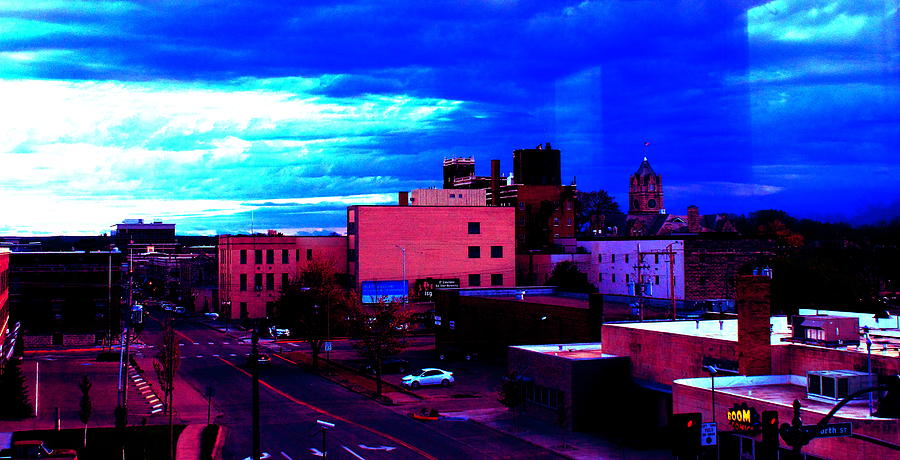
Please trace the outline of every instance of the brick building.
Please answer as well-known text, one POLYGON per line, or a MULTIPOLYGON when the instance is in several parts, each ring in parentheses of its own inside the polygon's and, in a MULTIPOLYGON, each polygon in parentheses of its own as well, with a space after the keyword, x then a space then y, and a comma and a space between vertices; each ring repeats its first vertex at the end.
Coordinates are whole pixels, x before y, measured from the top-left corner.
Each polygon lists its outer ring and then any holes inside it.
POLYGON ((130 251, 145 253, 146 252, 163 252, 168 253, 175 252, 177 245, 175 233, 175 224, 166 224, 160 221, 145 223, 143 219, 127 219, 121 223, 115 225, 116 229, 111 233, 115 244, 122 252, 126 254, 130 251))
POLYGON ((631 175, 629 183, 629 214, 635 215, 642 214, 665 214, 665 209, 663 199, 662 179, 660 175, 656 174, 650 165, 648 160, 645 156, 637 171, 631 175))
POLYGON ((427 278, 454 281, 456 286, 465 287, 492 286, 507 287, 515 284, 515 264, 513 218, 514 210, 507 207, 471 206, 348 206, 347 270, 356 286, 361 289, 364 301, 383 295, 401 297, 408 296, 412 286, 427 278))
POLYGON ((417 189, 410 192, 409 205, 416 206, 487 206, 485 189, 417 189))
POLYGON ((7 353, 6 344, 10 341, 7 337, 11 327, 9 319, 10 318, 8 301, 9 297, 9 268, 10 250, 6 248, 0 248, 0 371, 7 360, 7 353))
POLYGON ((224 316, 234 319, 260 318, 270 316, 283 286, 302 272, 312 260, 329 261, 339 275, 346 272, 347 260, 346 237, 341 236, 223 235, 218 238, 219 259, 218 284, 221 312, 224 316))

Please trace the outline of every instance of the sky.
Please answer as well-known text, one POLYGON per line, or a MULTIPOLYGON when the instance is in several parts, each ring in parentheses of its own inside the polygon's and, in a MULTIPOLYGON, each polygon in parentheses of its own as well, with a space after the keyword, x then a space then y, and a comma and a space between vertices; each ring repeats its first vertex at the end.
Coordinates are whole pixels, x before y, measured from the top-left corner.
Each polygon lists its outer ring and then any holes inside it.
POLYGON ((863 224, 900 216, 900 155, 900 1, 608 0, 261 1, 154 1, 7 0, 0 3, 0 235, 101 234, 128 217, 174 222, 180 234, 221 234, 276 229, 288 234, 345 232, 346 205, 395 203, 397 191, 441 186, 441 164, 444 157, 475 156, 477 172, 487 176, 491 159, 500 159, 503 172, 512 171, 512 151, 548 142, 562 151, 562 179, 584 191, 607 190, 626 208, 628 180, 645 155, 663 179, 666 210, 677 215, 696 204, 702 213, 745 213, 761 209, 782 209, 798 217, 863 224))

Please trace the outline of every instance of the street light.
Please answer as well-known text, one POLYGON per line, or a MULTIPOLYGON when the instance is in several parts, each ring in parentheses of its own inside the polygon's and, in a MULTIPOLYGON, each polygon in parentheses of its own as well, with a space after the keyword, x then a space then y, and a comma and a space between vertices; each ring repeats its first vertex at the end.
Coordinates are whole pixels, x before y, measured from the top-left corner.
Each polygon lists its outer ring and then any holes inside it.
MULTIPOLYGON (((865 336, 867 351, 867 374, 871 384, 872 369, 871 366, 871 351, 872 343, 869 332, 870 330, 868 326, 864 326, 863 329, 865 336)), ((873 393, 869 391, 868 398, 868 407, 870 416, 872 416, 874 412, 873 405, 873 393)))

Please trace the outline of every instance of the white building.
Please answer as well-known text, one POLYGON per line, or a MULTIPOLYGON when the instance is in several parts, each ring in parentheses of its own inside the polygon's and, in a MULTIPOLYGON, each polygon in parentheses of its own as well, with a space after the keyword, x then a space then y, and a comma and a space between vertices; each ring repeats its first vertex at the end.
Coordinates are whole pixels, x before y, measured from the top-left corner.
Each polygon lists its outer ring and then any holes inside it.
POLYGON ((588 278, 598 289, 601 294, 626 296, 643 294, 644 297, 664 299, 671 299, 673 291, 676 300, 683 300, 685 290, 684 239, 605 239, 601 240, 578 241, 577 245, 590 253, 591 262, 588 269, 588 278))

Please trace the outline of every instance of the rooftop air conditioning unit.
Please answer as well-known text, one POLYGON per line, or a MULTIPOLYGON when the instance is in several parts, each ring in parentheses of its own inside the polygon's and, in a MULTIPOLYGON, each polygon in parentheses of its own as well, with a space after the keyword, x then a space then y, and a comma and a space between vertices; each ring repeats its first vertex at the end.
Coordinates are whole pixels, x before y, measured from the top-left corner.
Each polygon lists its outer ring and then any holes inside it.
MULTIPOLYGON (((858 371, 846 370, 834 370, 832 371, 807 371, 807 394, 809 399, 825 402, 836 403, 859 390, 873 386, 877 376, 858 371)), ((867 400, 867 393, 856 397, 851 401, 867 400)))

